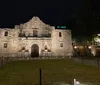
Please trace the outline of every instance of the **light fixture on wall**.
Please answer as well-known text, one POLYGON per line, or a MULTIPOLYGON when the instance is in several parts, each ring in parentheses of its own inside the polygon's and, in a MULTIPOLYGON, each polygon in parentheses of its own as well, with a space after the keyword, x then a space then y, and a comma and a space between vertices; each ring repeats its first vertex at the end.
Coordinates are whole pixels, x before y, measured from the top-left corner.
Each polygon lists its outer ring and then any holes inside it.
POLYGON ((45 49, 45 53, 46 52, 49 50, 45 49))

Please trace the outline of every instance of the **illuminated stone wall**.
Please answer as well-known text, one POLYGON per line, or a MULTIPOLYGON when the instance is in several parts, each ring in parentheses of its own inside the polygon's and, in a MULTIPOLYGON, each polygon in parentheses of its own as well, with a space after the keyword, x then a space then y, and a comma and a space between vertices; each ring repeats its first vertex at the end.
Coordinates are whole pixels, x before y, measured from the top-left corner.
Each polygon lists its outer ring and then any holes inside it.
POLYGON ((53 55, 58 56, 72 56, 72 52, 73 50, 72 45, 71 32, 72 31, 63 29, 62 30, 60 29, 55 29, 53 30, 52 31, 52 49, 53 55))
POLYGON ((72 54, 73 48, 72 50, 72 46, 71 31, 70 30, 60 29, 55 29, 55 27, 53 26, 48 25, 44 23, 37 17, 34 17, 26 23, 18 25, 15 25, 15 27, 11 29, 12 28, 1 28, 0 31, 0 57, 31 57, 32 49, 32 45, 36 44, 39 47, 38 52, 40 57, 43 56, 71 56, 72 54), (62 34, 59 34, 60 33, 62 34))

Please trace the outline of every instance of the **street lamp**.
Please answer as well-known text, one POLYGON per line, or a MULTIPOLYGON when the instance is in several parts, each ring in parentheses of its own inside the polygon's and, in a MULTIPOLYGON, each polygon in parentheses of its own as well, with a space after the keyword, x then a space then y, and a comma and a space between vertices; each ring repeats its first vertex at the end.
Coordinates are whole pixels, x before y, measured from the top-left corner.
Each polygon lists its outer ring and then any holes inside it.
POLYGON ((77 57, 78 55, 78 46, 74 46, 73 49, 74 47, 74 56, 77 57))
POLYGON ((74 49, 77 49, 79 47, 75 46, 74 45, 74 49))
POLYGON ((88 46, 89 49, 91 49, 91 46, 88 46))

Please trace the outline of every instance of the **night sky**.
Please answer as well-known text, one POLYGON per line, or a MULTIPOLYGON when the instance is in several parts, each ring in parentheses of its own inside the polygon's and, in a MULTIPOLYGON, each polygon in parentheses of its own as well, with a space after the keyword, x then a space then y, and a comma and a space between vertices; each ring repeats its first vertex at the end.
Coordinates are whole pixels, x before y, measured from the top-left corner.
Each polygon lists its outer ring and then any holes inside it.
POLYGON ((18 24, 27 22, 30 19, 34 16, 38 16, 42 21, 48 24, 56 26, 61 25, 66 25, 68 29, 71 29, 72 31, 72 35, 75 36, 90 36, 96 33, 99 33, 100 31, 100 13, 99 0, 35 0, 37 1, 33 0, 0 0, 0 28, 5 27, 13 27, 18 24))

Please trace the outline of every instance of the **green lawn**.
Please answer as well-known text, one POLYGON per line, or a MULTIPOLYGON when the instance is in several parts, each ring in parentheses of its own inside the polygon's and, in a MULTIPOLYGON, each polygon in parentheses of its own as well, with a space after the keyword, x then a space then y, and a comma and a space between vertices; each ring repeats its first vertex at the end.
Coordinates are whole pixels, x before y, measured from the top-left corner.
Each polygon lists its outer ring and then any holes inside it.
POLYGON ((43 84, 41 85, 51 85, 52 82, 64 82, 72 84, 70 83, 72 83, 74 78, 78 79, 81 82, 89 82, 94 84, 92 85, 100 85, 100 68, 95 67, 91 66, 88 66, 76 63, 70 60, 30 60, 28 61, 14 61, 9 63, 4 66, 4 68, 1 68, 0 71, 0 85, 39 85, 39 68, 42 68, 42 80, 43 84))

